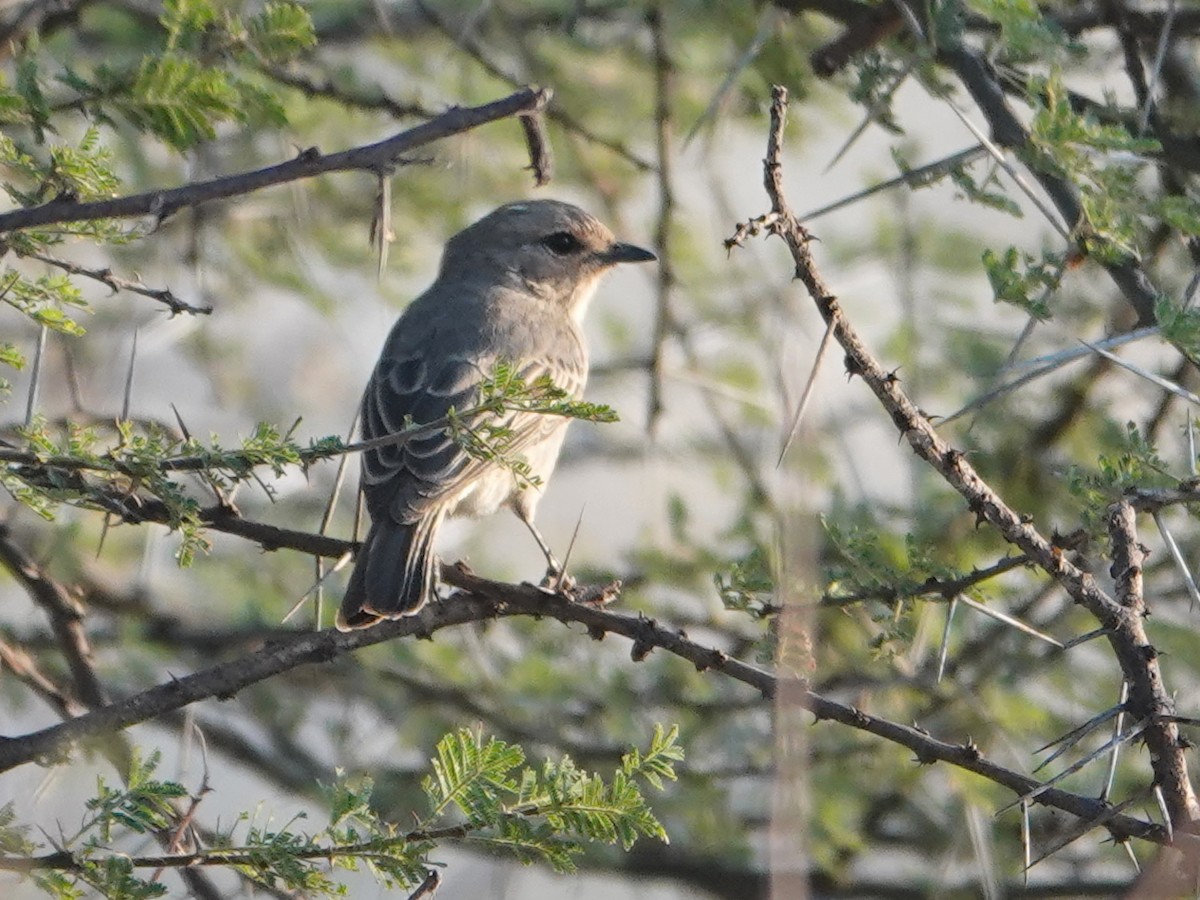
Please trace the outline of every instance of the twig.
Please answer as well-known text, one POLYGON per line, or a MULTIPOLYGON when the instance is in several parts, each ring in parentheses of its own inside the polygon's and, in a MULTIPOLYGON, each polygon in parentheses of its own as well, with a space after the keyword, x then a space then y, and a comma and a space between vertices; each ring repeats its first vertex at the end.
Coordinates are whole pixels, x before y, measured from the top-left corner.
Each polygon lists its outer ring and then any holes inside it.
POLYGON ((1080 821, 1066 831, 1053 845, 1046 849, 1035 859, 1025 865, 1027 870, 1056 854, 1079 838, 1096 828, 1102 826, 1121 815, 1125 809, 1143 800, 1150 792, 1149 787, 1132 794, 1118 804, 1108 806, 1094 818, 1080 821))
POLYGON ((1151 514, 1154 522, 1167 546, 1172 559, 1182 578, 1190 599, 1189 611, 1194 610, 1200 598, 1200 590, 1181 551, 1172 534, 1163 520, 1161 510, 1157 509, 1151 514))
POLYGON ((837 211, 876 194, 900 186, 921 186, 927 184, 958 166, 964 166, 985 154, 986 150, 982 145, 977 144, 951 155, 916 168, 905 171, 897 176, 864 189, 827 205, 805 213, 799 216, 801 222, 806 223, 830 213, 837 211))
MULTIPOLYGON (((511 85, 521 84, 523 80, 514 76, 495 63, 474 38, 467 34, 457 32, 441 14, 424 0, 414 0, 415 5, 432 25, 491 75, 511 85)), ((654 171, 654 165, 618 141, 602 137, 567 113, 555 108, 546 108, 545 113, 546 117, 583 138, 616 154, 643 172, 654 171)))
MULTIPOLYGON (((980 52, 960 42, 939 49, 938 57, 956 72, 987 120, 991 130, 992 140, 997 146, 1020 151, 1029 144, 1029 133, 1008 104, 1000 80, 991 65, 980 52)), ((1140 325, 1148 325, 1156 322, 1155 307, 1160 293, 1138 261, 1131 254, 1113 251, 1108 258, 1098 259, 1126 300, 1138 314, 1140 325)), ((1045 169, 1036 169, 1031 171, 1050 197, 1066 225, 1076 238, 1075 231, 1084 222, 1083 211, 1077 190, 1069 181, 1045 169)))
POLYGON ((975 610, 1037 639, 1041 640, 1059 649, 1063 649, 1064 643, 1001 611, 987 606, 964 595, 958 598, 966 605, 975 610))
POLYGON ((1023 554, 1005 557, 991 566, 975 570, 959 578, 947 579, 929 578, 922 582, 853 591, 843 594, 825 594, 819 602, 824 606, 841 606, 873 599, 885 602, 893 602, 900 599, 928 596, 939 596, 948 602, 984 582, 1014 569, 1030 565, 1031 559, 1023 554))
POLYGON ((1144 134, 1154 111, 1154 101, 1153 96, 1162 70, 1169 44, 1169 39, 1177 11, 1175 0, 1168 0, 1166 12, 1158 38, 1155 56, 1150 74, 1146 87, 1146 97, 1139 116, 1137 134, 1144 134))
POLYGON ((19 582, 48 617, 59 647, 70 669, 77 697, 88 708, 95 709, 104 705, 106 701, 94 668, 91 647, 82 623, 83 611, 62 584, 48 577, 41 568, 12 541, 8 526, 0 523, 0 563, 19 582))
POLYGON ((1033 790, 1019 798, 1020 799, 1003 807, 997 812, 997 816, 1021 803, 1036 800, 1044 791, 1087 765, 1096 759, 1132 740, 1146 730, 1150 723, 1148 720, 1141 720, 1130 727, 1128 731, 1115 733, 1106 743, 1069 766, 1033 790))
POLYGON ((1102 348, 1090 345, 1085 341, 1079 342, 1116 365, 1154 384, 1162 389, 1195 405, 1200 406, 1200 396, 1158 375, 1132 363, 1102 348))
POLYGON ((530 169, 534 175, 535 186, 540 187, 549 183, 553 176, 554 166, 550 141, 545 129, 544 118, 536 115, 520 115, 518 119, 525 137, 527 152, 531 161, 530 169))
POLYGON ((1136 515, 1131 504, 1123 500, 1109 507, 1108 526, 1112 547, 1112 571, 1119 600, 1127 612, 1120 633, 1110 638, 1119 657, 1125 677, 1130 682, 1128 707, 1131 715, 1155 717, 1145 735, 1155 776, 1154 783, 1162 788, 1166 796, 1170 819, 1177 831, 1193 831, 1200 820, 1200 806, 1190 779, 1184 751, 1186 742, 1181 741, 1178 725, 1164 718, 1175 713, 1175 706, 1163 683, 1156 652, 1143 629, 1146 610, 1142 588, 1142 568, 1146 553, 1137 539, 1136 515))
POLYGON ((764 5, 759 15, 759 24, 756 33, 746 48, 728 68, 722 82, 714 93, 705 109, 689 129, 682 141, 685 147, 691 143, 697 135, 710 121, 714 122, 725 103, 729 93, 740 77, 759 55, 771 36, 778 31, 781 19, 779 10, 776 6, 764 5))
POLYGON ((436 893, 442 882, 442 875, 439 869, 429 869, 425 880, 419 885, 415 891, 410 894, 408 900, 423 900, 423 898, 431 898, 436 893))
POLYGON ((168 288, 152 288, 144 284, 141 280, 133 281, 115 275, 111 268, 92 269, 58 257, 43 253, 30 252, 17 255, 35 260, 73 274, 89 278, 106 285, 114 292, 125 291, 153 299, 167 306, 173 315, 183 313, 194 315, 210 315, 214 308, 210 306, 198 307, 181 300, 168 288))
POLYGON ((938 662, 936 678, 936 682, 941 683, 944 672, 948 654, 948 647, 953 618, 957 607, 957 598, 952 598, 948 604, 938 656, 938 662))
POLYGON ((65 718, 81 715, 87 710, 72 695, 70 691, 56 684, 42 672, 34 659, 18 646, 0 640, 0 667, 26 685, 65 718))
POLYGON ((1027 370, 1024 375, 990 390, 941 420, 943 424, 949 423, 998 399, 1037 379, 1049 374, 1066 365, 1098 352, 1098 348, 1122 346, 1159 333, 1157 326, 1150 326, 1091 343, 1081 342, 1079 347, 1072 347, 1016 365, 1006 365, 1006 369, 1013 372, 1027 370))
MULTIPOLYGON (((1115 716, 1120 723, 1128 693, 1126 688, 1122 693, 1121 703, 1097 714, 1076 728, 1038 748, 1034 752, 1039 753, 1057 744, 1061 746, 1034 769, 1035 773, 1052 762, 1109 719, 1115 716)), ((1118 734, 1122 728, 1119 723, 1115 728, 1118 734)))
POLYGON ((416 118, 431 119, 437 116, 436 112, 416 102, 402 102, 389 97, 381 90, 373 97, 362 93, 354 93, 338 87, 328 75, 322 83, 312 77, 277 66, 262 65, 259 70, 274 81, 299 91, 307 97, 330 99, 343 106, 362 110, 383 112, 395 118, 416 118))
POLYGON ((674 75, 673 63, 668 53, 661 4, 650 7, 647 19, 652 37, 655 99, 655 125, 658 201, 655 245, 658 255, 655 320, 650 361, 646 430, 653 436, 663 408, 663 386, 665 345, 673 323, 672 298, 676 280, 673 263, 673 243, 671 231, 673 226, 675 202, 672 180, 673 165, 672 132, 672 95, 674 75))

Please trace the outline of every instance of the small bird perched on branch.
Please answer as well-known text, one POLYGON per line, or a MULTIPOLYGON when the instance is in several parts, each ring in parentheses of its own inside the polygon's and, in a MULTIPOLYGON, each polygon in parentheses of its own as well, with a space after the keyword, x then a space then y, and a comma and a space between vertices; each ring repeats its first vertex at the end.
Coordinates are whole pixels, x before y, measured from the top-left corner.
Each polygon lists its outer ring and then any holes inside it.
MULTIPOLYGON (((392 434, 411 424, 431 423, 478 405, 486 383, 500 366, 510 368, 529 386, 546 376, 571 399, 581 398, 589 366, 581 322, 601 276, 616 264, 656 260, 651 251, 616 241, 609 229, 580 208, 559 201, 539 200, 506 204, 449 239, 435 283, 406 309, 391 330, 361 402, 361 434, 366 441, 392 434)), ((570 419, 522 409, 489 416, 505 430, 505 454, 519 454, 529 466, 524 479, 506 461, 469 453, 445 429, 363 451, 362 485, 372 525, 360 551, 336 621, 340 631, 369 626, 380 620, 417 613, 431 596, 435 580, 433 539, 445 516, 484 516, 506 505, 528 526, 553 571, 561 568, 532 521, 541 492, 527 481, 544 485, 553 471, 570 419)))

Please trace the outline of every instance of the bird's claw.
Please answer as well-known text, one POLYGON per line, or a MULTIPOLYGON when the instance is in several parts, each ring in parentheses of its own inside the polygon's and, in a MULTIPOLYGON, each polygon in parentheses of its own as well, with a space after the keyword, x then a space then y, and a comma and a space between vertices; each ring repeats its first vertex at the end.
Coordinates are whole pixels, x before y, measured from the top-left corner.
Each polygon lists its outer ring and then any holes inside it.
POLYGON ((565 595, 571 593, 577 586, 576 579, 564 571, 561 566, 551 565, 547 570, 539 586, 556 594, 565 595))

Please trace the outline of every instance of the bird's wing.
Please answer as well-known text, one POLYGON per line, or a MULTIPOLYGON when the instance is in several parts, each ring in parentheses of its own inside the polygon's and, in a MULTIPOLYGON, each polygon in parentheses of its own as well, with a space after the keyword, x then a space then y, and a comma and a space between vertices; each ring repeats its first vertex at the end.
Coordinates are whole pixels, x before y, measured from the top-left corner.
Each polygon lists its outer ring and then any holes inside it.
MULTIPOLYGON (((417 424, 433 422, 447 415, 451 408, 463 412, 479 404, 481 383, 492 375, 502 357, 492 352, 454 353, 432 361, 426 347, 412 347, 406 355, 385 352, 368 385, 362 404, 362 436, 368 440, 403 430, 407 415, 417 424)), ((398 522, 413 522, 452 496, 487 467, 498 464, 470 455, 444 429, 403 442, 363 452, 363 486, 370 515, 377 520, 386 515, 398 522)), ((531 385, 545 375, 571 396, 580 397, 586 375, 586 361, 574 347, 564 346, 561 350, 533 360, 511 360, 524 382, 531 385)), ((473 428, 485 423, 506 427, 510 435, 505 447, 505 454, 518 454, 566 425, 562 417, 524 411, 474 416, 465 423, 473 428)))

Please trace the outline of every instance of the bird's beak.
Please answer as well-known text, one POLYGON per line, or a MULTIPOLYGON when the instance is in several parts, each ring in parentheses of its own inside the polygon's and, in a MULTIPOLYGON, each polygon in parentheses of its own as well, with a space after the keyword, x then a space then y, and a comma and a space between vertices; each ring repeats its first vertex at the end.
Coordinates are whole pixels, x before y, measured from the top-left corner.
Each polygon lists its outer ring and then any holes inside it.
POLYGON ((627 243, 616 243, 600 254, 600 258, 606 263, 611 264, 645 262, 658 260, 656 254, 646 249, 627 243))

